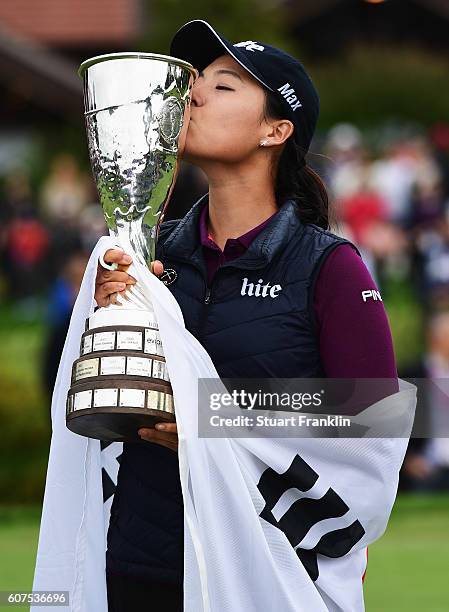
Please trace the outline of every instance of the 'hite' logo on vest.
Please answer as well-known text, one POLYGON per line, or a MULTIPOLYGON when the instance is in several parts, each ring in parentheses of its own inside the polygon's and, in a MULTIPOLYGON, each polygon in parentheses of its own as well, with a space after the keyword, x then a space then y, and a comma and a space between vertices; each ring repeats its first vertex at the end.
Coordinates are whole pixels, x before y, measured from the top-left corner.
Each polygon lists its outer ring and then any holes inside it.
POLYGON ((290 85, 289 83, 286 83, 278 89, 278 90, 285 99, 292 109, 294 111, 303 106, 299 100, 294 89, 290 85))
POLYGON ((361 293, 364 302, 365 302, 370 298, 371 298, 375 301, 379 300, 384 301, 382 299, 379 291, 373 289, 371 290, 363 290, 361 293))
POLYGON ((270 283, 263 285, 263 279, 259 279, 258 283, 256 284, 248 282, 248 278, 244 277, 243 280, 241 290, 241 295, 256 296, 276 298, 282 289, 281 285, 278 284, 271 286, 270 283))

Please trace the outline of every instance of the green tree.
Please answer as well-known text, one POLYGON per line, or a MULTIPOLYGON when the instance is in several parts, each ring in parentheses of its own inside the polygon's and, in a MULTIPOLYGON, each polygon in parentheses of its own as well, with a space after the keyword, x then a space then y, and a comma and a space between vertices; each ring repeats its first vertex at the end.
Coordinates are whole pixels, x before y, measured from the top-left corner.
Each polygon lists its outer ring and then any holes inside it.
POLYGON ((324 130, 341 121, 349 121, 355 123, 360 127, 373 127, 386 121, 417 122, 424 126, 429 126, 438 121, 447 121, 449 117, 449 62, 447 57, 418 48, 359 44, 343 55, 326 62, 314 63, 312 58, 306 64, 319 91, 321 100, 321 108, 319 129, 324 130))
POLYGON ((171 39, 177 30, 188 21, 195 19, 202 19, 208 21, 215 28, 231 41, 235 42, 252 39, 276 45, 288 50, 294 48, 286 33, 286 13, 280 0, 216 0, 212 2, 208 0, 146 0, 144 5, 143 16, 146 25, 141 41, 142 48, 149 52, 168 53, 171 39))

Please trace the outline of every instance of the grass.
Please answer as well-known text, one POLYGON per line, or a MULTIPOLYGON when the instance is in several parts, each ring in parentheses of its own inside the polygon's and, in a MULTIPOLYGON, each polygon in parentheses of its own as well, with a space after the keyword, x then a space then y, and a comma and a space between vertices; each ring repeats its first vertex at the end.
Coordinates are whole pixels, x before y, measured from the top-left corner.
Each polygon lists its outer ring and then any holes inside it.
POLYGON ((2 502, 10 504, 35 502, 41 498, 44 483, 49 444, 50 426, 50 403, 44 392, 41 380, 42 354, 46 331, 42 318, 30 307, 29 311, 16 305, 16 308, 3 306, 0 310, 0 421, 2 428, 2 442, 0 450, 0 498, 2 502))
MULTIPOLYGON (((34 566, 37 548, 40 517, 40 508, 33 506, 29 508, 25 507, 0 508, 0 549, 2 553, 0 557, 0 591, 31 592, 34 573, 34 566)), ((13 610, 22 611, 29 610, 29 606, 22 606, 14 605, 13 610)))
POLYGON ((415 611, 438 612, 447 612, 449 603, 449 583, 447 579, 447 573, 449 565, 449 496, 422 496, 402 495, 398 499, 393 510, 386 534, 369 548, 369 557, 368 568, 365 580, 365 594, 366 608, 368 612, 411 612, 415 611))
MULTIPOLYGON (((449 599, 449 583, 447 576, 449 553, 449 496, 423 496, 401 495, 396 502, 386 534, 369 548, 369 563, 365 583, 366 612, 447 612, 449 599)), ((13 590, 26 591, 31 589, 37 543, 40 511, 38 507, 24 508, 0 508, 0 548, 3 553, 0 557, 0 590, 13 590)), ((25 608, 15 607, 15 611, 25 608)))

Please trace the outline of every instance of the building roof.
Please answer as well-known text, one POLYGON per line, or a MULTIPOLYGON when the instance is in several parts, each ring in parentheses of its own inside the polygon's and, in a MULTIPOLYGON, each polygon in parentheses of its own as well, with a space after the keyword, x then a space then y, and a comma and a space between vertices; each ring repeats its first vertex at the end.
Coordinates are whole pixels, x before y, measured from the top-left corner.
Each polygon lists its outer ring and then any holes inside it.
POLYGON ((6 88, 18 92, 31 103, 35 105, 65 116, 70 115, 82 118, 83 110, 82 93, 83 89, 81 80, 77 74, 77 65, 55 53, 46 49, 42 46, 17 36, 0 26, 0 83, 6 88))
POLYGON ((51 45, 64 46, 87 46, 91 43, 95 45, 104 44, 123 44, 135 38, 139 31, 141 4, 140 0, 0 0, 0 24, 12 31, 31 40, 51 45))

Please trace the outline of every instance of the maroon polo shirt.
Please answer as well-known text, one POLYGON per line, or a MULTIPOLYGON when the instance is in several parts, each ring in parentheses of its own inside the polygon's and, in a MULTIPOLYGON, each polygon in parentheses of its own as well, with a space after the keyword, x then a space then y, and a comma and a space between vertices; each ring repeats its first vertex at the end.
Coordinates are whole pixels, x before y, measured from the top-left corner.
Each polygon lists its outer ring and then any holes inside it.
POLYGON ((208 277, 208 284, 210 285, 216 271, 221 265, 242 255, 249 247, 251 243, 277 213, 275 213, 259 225, 237 238, 231 238, 227 239, 223 252, 211 237, 208 232, 208 207, 207 205, 201 210, 200 221, 200 241, 204 248, 203 253, 207 269, 208 277))
MULTIPOLYGON (((381 300, 363 301, 361 292, 377 287, 362 259, 349 244, 344 244, 336 247, 326 259, 319 273, 315 287, 314 310, 318 327, 320 355, 326 376, 337 378, 397 378, 397 373, 392 338, 387 316, 381 300)), ((242 255, 256 237, 277 214, 275 213, 256 227, 237 238, 227 239, 223 252, 208 233, 208 206, 206 205, 200 214, 200 241, 202 245, 210 285, 216 271, 221 265, 242 255)))

